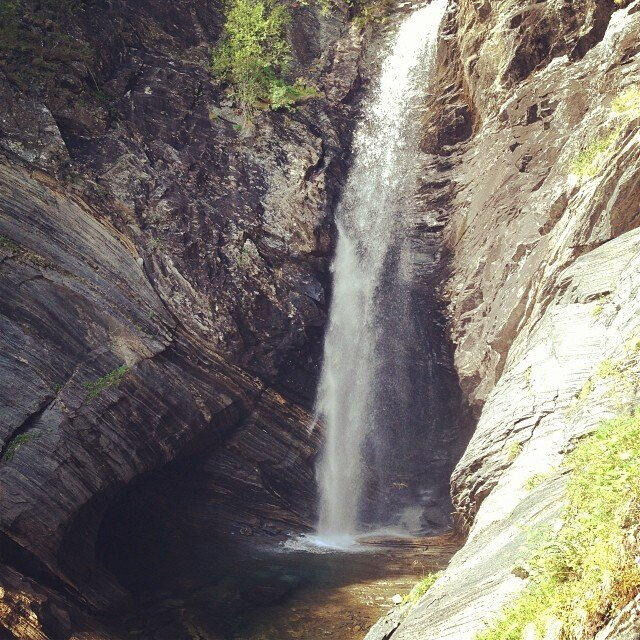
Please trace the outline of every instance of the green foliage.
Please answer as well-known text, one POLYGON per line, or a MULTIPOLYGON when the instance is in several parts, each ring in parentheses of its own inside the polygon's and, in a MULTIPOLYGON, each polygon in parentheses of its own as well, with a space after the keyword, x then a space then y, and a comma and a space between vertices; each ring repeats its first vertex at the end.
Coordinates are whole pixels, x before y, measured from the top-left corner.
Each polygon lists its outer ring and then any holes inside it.
POLYGON ((442 572, 437 572, 433 573, 430 573, 420 580, 403 599, 403 604, 408 603, 415 603, 426 593, 440 576, 442 572))
POLYGON ((21 7, 22 3, 21 0, 0 0, 0 47, 6 47, 16 45, 16 37, 18 33, 18 29, 21 7))
POLYGON ((619 127, 604 136, 597 138, 578 154, 571 166, 572 173, 580 177, 593 177, 599 173, 605 162, 610 156, 615 143, 621 132, 619 127))
POLYGON ((509 446, 507 452, 507 461, 512 462, 519 456, 522 451, 523 447, 522 443, 518 442, 512 442, 509 446))
POLYGON ((617 361, 613 361, 608 358, 600 363, 596 371, 596 376, 600 378, 617 378, 623 376, 624 374, 622 363, 617 361))
POLYGON ((611 113, 614 117, 615 123, 608 133, 593 140, 578 154, 571 164, 571 172, 581 178, 590 178, 598 174, 612 154, 616 143, 626 124, 635 118, 640 116, 640 86, 636 86, 628 88, 614 99, 611 104, 611 113))
POLYGON ((291 19, 284 5, 277 4, 274 0, 231 0, 227 11, 224 36, 221 43, 212 54, 211 69, 215 76, 231 84, 234 95, 247 119, 251 116, 259 101, 269 104, 273 90, 281 83, 280 74, 286 73, 290 65, 291 49, 286 37, 286 28, 291 19))
POLYGON ((636 356, 636 355, 640 354, 640 337, 636 336, 632 336, 629 340, 628 339, 625 345, 627 353, 632 356, 636 356))
POLYGON ((16 46, 18 38, 19 16, 19 12, 20 4, 19 0, 0 0, 0 49, 7 49, 16 46))
POLYGON ((4 235, 0 235, 0 248, 14 251, 19 249, 19 245, 14 241, 4 235))
POLYGON ((123 365, 92 382, 85 383, 85 387, 87 391, 86 399, 89 400, 96 398, 103 391, 108 388, 118 386, 130 368, 125 365, 123 365))
POLYGON ((578 402, 584 402, 588 398, 595 388, 595 384, 593 379, 589 377, 585 382, 578 395, 578 402))
POLYGON ((528 478, 528 479, 525 483, 524 487, 528 490, 532 490, 542 484, 546 479, 550 477, 551 473, 537 473, 528 478))
POLYGON ((568 487, 568 503, 564 511, 562 528, 555 534, 547 533, 529 561, 531 581, 525 591, 506 609, 498 620, 477 636, 477 640, 522 640, 525 629, 535 629, 541 639, 550 623, 562 626, 562 640, 579 640, 592 635, 605 619, 627 604, 640 591, 640 569, 627 537, 629 526, 638 519, 640 500, 640 412, 605 422, 591 435, 585 438, 567 458, 566 465, 571 469, 568 487))
POLYGON ((17 450, 24 444, 34 439, 40 435, 38 432, 31 431, 17 435, 10 441, 2 457, 3 461, 10 461, 14 456, 17 450))
POLYGON ((286 8, 275 0, 229 0, 222 42, 212 53, 211 70, 218 79, 229 83, 234 97, 242 112, 245 122, 249 121, 257 108, 289 109, 294 105, 319 95, 318 91, 299 80, 292 85, 283 80, 290 67, 291 57, 291 47, 285 35, 291 17, 286 8))
POLYGON ((275 81, 271 88, 269 100, 272 108, 277 109, 282 108, 289 109, 296 104, 320 95, 317 89, 308 86, 298 81, 293 85, 289 85, 282 81, 275 81))

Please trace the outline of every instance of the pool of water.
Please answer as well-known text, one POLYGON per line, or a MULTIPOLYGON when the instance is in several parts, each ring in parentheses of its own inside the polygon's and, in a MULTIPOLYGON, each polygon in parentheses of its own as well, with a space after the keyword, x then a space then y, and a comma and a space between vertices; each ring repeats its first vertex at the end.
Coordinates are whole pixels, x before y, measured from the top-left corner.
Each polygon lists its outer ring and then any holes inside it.
POLYGON ((347 550, 336 549, 309 539, 271 546, 236 545, 207 557, 195 550, 190 559, 176 564, 170 573, 158 578, 155 583, 157 587, 140 595, 138 605, 129 622, 129 633, 142 639, 165 640, 299 640, 361 640, 370 626, 393 606, 393 596, 407 594, 415 583, 427 574, 444 568, 461 543, 452 535, 426 538, 372 538, 361 540, 347 550))

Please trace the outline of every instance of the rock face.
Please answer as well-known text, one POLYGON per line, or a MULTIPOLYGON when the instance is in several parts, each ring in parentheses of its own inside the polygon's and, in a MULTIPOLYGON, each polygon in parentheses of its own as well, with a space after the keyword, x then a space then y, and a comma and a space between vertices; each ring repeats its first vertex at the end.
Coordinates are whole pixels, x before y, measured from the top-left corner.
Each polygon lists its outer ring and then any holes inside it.
MULTIPOLYGON (((163 522, 163 544, 193 544, 222 535, 269 536, 313 522, 313 465, 320 434, 308 428, 329 296, 328 271, 333 239, 331 215, 348 165, 349 140, 365 66, 362 34, 348 25, 348 7, 295 6, 290 36, 294 54, 293 74, 313 82, 324 95, 291 112, 261 112, 250 130, 240 131, 232 102, 206 71, 209 51, 220 35, 222 11, 206 0, 125 2, 25 3, 15 29, 1 31, 0 43, 23 38, 13 54, 0 47, 0 475, 1 623, 17 639, 111 640, 122 637, 112 624, 136 571, 142 571, 154 525, 163 522)), ((513 572, 527 540, 526 528, 556 521, 566 483, 559 463, 578 437, 637 398, 634 384, 617 388, 600 364, 610 359, 636 372, 637 358, 629 347, 640 333, 640 108, 640 0, 623 7, 607 1, 510 3, 505 0, 460 0, 449 7, 438 57, 437 83, 424 117, 424 174, 414 228, 416 308, 439 316, 445 299, 457 376, 477 428, 451 479, 456 516, 470 537, 447 571, 418 603, 381 622, 366 637, 381 640, 470 640, 526 582, 513 572), (595 163, 593 149, 605 149, 595 163)), ((600 632, 599 639, 636 637, 638 612, 633 603, 600 632)), ((438 364, 447 368, 450 354, 439 319, 424 330, 438 364)), ((450 456, 438 453, 443 469, 457 453, 459 430, 445 434, 450 456)))
POLYGON ((237 531, 265 535, 312 524, 314 499, 313 463, 318 447, 318 430, 308 431, 326 314, 332 233, 331 212, 347 163, 350 130, 360 79, 361 35, 350 28, 344 6, 323 17, 317 7, 294 9, 291 30, 295 74, 305 77, 327 95, 292 112, 260 113, 252 129, 240 131, 228 97, 207 71, 209 52, 221 32, 222 13, 208 2, 151 2, 80 3, 73 13, 46 3, 22 3, 16 28, 25 45, 4 51, 0 80, 0 440, 0 522, 3 569, 2 624, 18 638, 60 638, 82 628, 98 628, 83 615, 118 605, 126 594, 117 570, 127 566, 126 547, 113 551, 127 533, 131 505, 145 505, 148 518, 171 506, 166 535, 181 536, 185 520, 204 537, 237 531), (178 466, 198 474, 184 493, 164 491, 178 466))
MULTIPOLYGON (((309 428, 330 290, 329 269, 334 235, 332 215, 348 166, 350 142, 361 87, 377 64, 375 37, 352 22, 353 8, 337 2, 328 13, 319 5, 291 5, 292 78, 302 77, 322 94, 291 111, 261 111, 245 129, 225 87, 214 81, 208 70, 209 55, 221 32, 223 8, 204 0, 168 4, 162 0, 65 3, 23 1, 15 15, 3 7, 0 41, 0 472, 1 624, 18 639, 120 638, 120 612, 153 563, 166 573, 174 550, 230 538, 256 540, 310 528, 315 518, 314 463, 322 427, 309 428)), ((456 414, 460 398, 437 300, 416 295, 415 306, 426 319, 423 342, 445 383, 428 397, 456 414)), ((429 526, 442 527, 450 509, 445 482, 458 454, 460 438, 450 418, 429 431, 444 430, 438 446, 422 445, 440 483, 423 515, 429 526)), ((433 276, 440 259, 440 225, 417 220, 415 241, 423 247, 423 271, 433 276), (434 233, 419 237, 425 225, 434 233)), ((165 633, 191 638, 180 619, 165 633)), ((418 293, 429 291, 433 283, 422 278, 418 293)))
MULTIPOLYGON (((449 220, 444 231, 449 252, 450 276, 445 287, 457 369, 463 390, 478 420, 474 434, 452 477, 452 494, 460 526, 469 531, 468 541, 439 580, 411 611, 379 623, 367 636, 367 640, 471 640, 526 583, 515 568, 526 556, 530 531, 557 523, 565 480, 560 462, 577 440, 604 419, 637 404, 637 358, 632 346, 640 334, 639 298, 640 288, 640 101, 640 4, 636 1, 627 7, 587 2, 565 7, 555 2, 520 5, 497 1, 481 4, 463 1, 451 5, 440 52, 440 88, 427 116, 425 146, 444 183, 440 213, 449 220), (623 384, 609 375, 607 363, 619 366, 631 382, 623 384), (598 164, 587 152, 596 144, 605 149, 598 164), (632 95, 636 107, 627 108, 632 95)), ((597 637, 637 637, 637 606, 632 604, 597 637)))

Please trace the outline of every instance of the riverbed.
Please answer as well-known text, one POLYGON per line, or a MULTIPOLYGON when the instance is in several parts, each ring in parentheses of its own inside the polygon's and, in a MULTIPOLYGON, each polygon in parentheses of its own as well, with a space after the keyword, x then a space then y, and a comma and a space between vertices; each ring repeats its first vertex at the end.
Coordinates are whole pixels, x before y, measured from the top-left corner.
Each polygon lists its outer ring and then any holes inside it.
POLYGON ((162 589, 141 596, 137 611, 129 627, 130 635, 157 640, 180 640, 184 637, 201 640, 361 640, 371 626, 394 606, 394 596, 405 596, 417 582, 430 573, 443 569, 460 545, 460 540, 452 535, 423 538, 371 538, 354 550, 291 550, 282 545, 249 547, 243 545, 205 559, 197 549, 190 562, 175 567, 171 576, 164 576, 162 589), (179 630, 186 628, 188 635, 179 630))

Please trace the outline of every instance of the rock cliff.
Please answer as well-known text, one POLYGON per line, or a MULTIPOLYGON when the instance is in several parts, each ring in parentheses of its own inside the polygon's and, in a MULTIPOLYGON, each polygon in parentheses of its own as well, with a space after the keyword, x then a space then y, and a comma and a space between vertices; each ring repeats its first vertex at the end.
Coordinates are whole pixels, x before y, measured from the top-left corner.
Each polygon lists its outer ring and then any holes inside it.
MULTIPOLYGON (((438 87, 425 121, 425 147, 443 184, 440 215, 448 220, 444 231, 450 271, 442 293, 448 299, 456 365, 463 391, 478 421, 474 434, 452 477, 452 493, 459 525, 469 532, 466 544, 443 575, 415 607, 394 612, 367 634, 367 640, 472 640, 527 583, 518 567, 527 559, 531 531, 557 523, 567 477, 560 462, 579 437, 594 429, 599 421, 637 403, 637 355, 633 346, 639 335, 638 295, 640 284, 640 84, 640 6, 637 1, 625 7, 604 2, 557 3, 461 2, 451 4, 439 53, 438 87)), ((639 623, 632 605, 597 638, 638 637, 639 623)))
MULTIPOLYGON (((293 73, 315 84, 322 94, 293 111, 260 112, 252 129, 242 131, 227 93, 208 73, 208 57, 222 27, 222 6, 208 1, 23 2, 18 22, 0 32, 0 531, 0 616, 7 631, 20 640, 120 640, 114 612, 127 598, 130 584, 160 548, 230 535, 260 537, 309 526, 314 515, 313 463, 320 435, 308 428, 327 310, 333 231, 331 215, 342 185, 360 89, 373 64, 360 29, 352 28, 350 7, 293 4, 293 73), (163 522, 163 546, 154 547, 157 522, 163 522)), ((636 383, 620 385, 601 363, 614 362, 635 381, 640 320, 640 0, 625 7, 608 0, 515 3, 505 0, 457 0, 449 6, 439 49, 436 83, 424 114, 424 171, 414 229, 416 307, 427 315, 445 303, 456 371, 467 408, 459 426, 478 425, 451 478, 456 519, 469 538, 446 572, 414 607, 399 609, 371 630, 369 640, 470 640, 526 582, 516 569, 531 526, 555 522, 566 480, 559 462, 579 437, 636 399, 636 383)), ((631 605, 597 639, 637 637, 637 620, 631 605)), ((446 369, 451 352, 439 321, 423 333, 446 369)), ((452 450, 443 467, 460 452, 456 429, 443 438, 452 450)), ((191 636, 180 626, 171 640, 191 636)))
MULTIPOLYGON (((362 87, 375 70, 380 49, 375 31, 354 20, 355 8, 345 3, 291 3, 287 36, 292 48, 291 80, 300 77, 317 89, 319 95, 290 110, 260 110, 246 127, 226 88, 209 71, 210 53, 220 38, 225 8, 208 0, 175 3, 25 0, 0 7, 0 300, 0 472, 1 624, 18 639, 121 638, 123 612, 134 607, 130 597, 185 558, 179 550, 282 537, 283 532, 309 530, 315 519, 314 465, 322 429, 311 418, 330 291, 329 267, 334 239, 333 212, 349 163, 350 140, 362 87)), ((460 439, 448 420, 430 427, 435 445, 421 444, 439 470, 439 485, 425 518, 440 527, 447 516, 446 484, 460 439)), ((459 405, 449 346, 442 342, 443 324, 430 322, 424 327, 429 357, 442 364, 444 386, 426 393, 454 413, 459 405)), ((179 611, 161 636, 191 638, 179 611)), ((435 301, 417 296, 415 304, 425 316, 441 316, 435 301)), ((440 249, 427 241, 425 260, 440 249)))
POLYGON ((290 26, 295 73, 316 84, 324 96, 293 111, 261 112, 251 130, 242 129, 228 97, 208 71, 209 52, 219 38, 224 8, 206 0, 168 4, 152 2, 23 2, 2 28, 0 84, 0 335, 1 497, 3 625, 18 638, 56 638, 101 626, 89 615, 115 607, 126 597, 123 577, 145 542, 136 539, 135 523, 165 516, 167 535, 270 535, 311 525, 314 505, 313 461, 318 447, 318 432, 308 430, 325 320, 332 235, 330 215, 348 159, 349 138, 360 79, 360 34, 349 28, 347 7, 338 6, 327 16, 316 7, 294 7, 290 26), (183 468, 184 492, 166 490, 176 468, 183 468))

